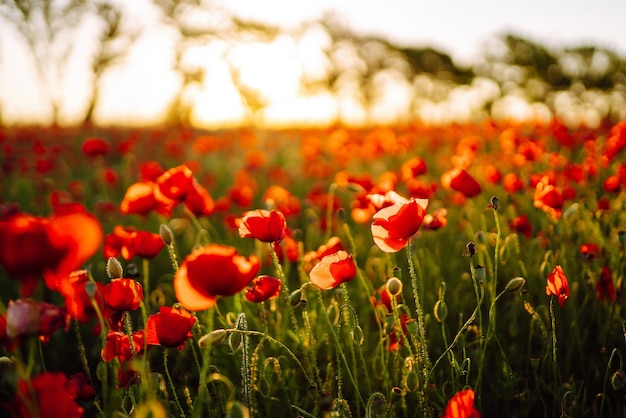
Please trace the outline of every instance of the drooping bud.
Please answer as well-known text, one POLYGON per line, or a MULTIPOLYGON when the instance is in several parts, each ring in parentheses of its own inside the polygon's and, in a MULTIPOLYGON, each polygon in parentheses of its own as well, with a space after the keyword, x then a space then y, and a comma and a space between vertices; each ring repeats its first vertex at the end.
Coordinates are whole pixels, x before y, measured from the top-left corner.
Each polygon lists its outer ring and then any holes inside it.
POLYGON ((508 282, 504 290, 506 292, 515 292, 521 289, 524 285, 526 281, 523 277, 515 277, 508 282))
POLYGON ((121 263, 114 257, 108 257, 106 268, 106 272, 110 280, 118 279, 123 277, 123 269, 121 263))
POLYGON ((214 346, 222 342, 228 335, 228 331, 224 329, 216 329, 205 335, 198 340, 198 346, 201 348, 205 348, 210 346, 214 346))

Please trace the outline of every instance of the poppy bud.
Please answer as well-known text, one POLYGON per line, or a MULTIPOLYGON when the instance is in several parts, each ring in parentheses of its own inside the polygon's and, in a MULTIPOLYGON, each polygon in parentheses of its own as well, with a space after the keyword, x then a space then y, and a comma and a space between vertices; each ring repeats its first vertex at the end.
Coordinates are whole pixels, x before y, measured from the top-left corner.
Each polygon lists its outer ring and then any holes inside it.
POLYGON ((198 340, 198 346, 201 348, 205 348, 209 346, 214 346, 222 342, 228 335, 228 331, 224 329, 216 329, 205 335, 198 340))
POLYGON ((402 291, 402 283, 399 279, 395 277, 390 277, 392 278, 389 278, 386 284, 387 288, 387 290, 391 296, 395 296, 399 295, 402 291))
POLYGON ((171 245, 173 241, 173 235, 172 231, 167 225, 163 224, 161 224, 159 230, 160 237, 167 246, 171 245))
POLYGON ((117 279, 123 277, 123 269, 121 263, 114 257, 110 257, 107 261, 106 272, 108 276, 111 280, 117 279))
POLYGON ((524 278, 520 277, 515 277, 508 282, 504 290, 506 292, 515 292, 521 289, 524 285, 526 281, 524 278))

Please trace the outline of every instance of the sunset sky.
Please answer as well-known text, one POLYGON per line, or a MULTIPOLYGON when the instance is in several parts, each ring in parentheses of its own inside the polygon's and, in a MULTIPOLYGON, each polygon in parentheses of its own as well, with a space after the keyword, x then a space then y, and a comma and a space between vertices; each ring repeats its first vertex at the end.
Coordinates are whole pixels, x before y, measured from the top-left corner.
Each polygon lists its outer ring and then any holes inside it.
MULTIPOLYGON (((555 47, 587 45, 591 44, 609 48, 626 56, 626 29, 623 20, 626 15, 626 0, 599 0, 592 3, 586 0, 552 1, 527 0, 522 2, 487 0, 470 2, 462 0, 423 1, 419 0, 326 0, 304 1, 282 0, 218 0, 225 6, 243 17, 294 29, 301 23, 332 13, 345 25, 360 34, 378 35, 402 46, 432 46, 450 54, 458 64, 470 65, 480 57, 490 39, 505 32, 513 32, 546 45, 555 47)), ((287 37, 280 38, 271 45, 255 44, 242 46, 231 52, 230 57, 242 64, 242 77, 270 97, 273 103, 264 116, 271 121, 292 120, 314 123, 328 119, 339 111, 350 114, 357 121, 363 118, 358 107, 347 103, 338 103, 337 98, 325 93, 303 99, 297 92, 299 76, 305 71, 321 71, 315 59, 327 39, 314 32, 304 41, 296 44, 287 37)), ((102 79, 102 102, 97 114, 100 121, 112 123, 150 122, 160 117, 167 99, 176 91, 177 77, 168 69, 171 56, 163 48, 171 41, 165 32, 150 30, 143 35, 127 58, 124 65, 110 70, 102 79)), ((35 72, 24 51, 25 44, 5 25, 0 25, 0 113, 4 122, 47 121, 51 113, 41 99, 42 95, 35 72)), ((192 92, 195 105, 192 119, 199 123, 218 124, 234 123, 242 117, 244 112, 233 86, 224 82, 229 73, 221 60, 219 47, 198 52, 198 57, 211 71, 201 87, 192 92)), ((66 86, 64 118, 69 121, 84 105, 87 80, 77 73, 66 86)), ((137 1, 134 9, 141 14, 141 2, 137 1)), ((150 15, 141 17, 149 23, 150 15)), ((404 100, 399 92, 398 100, 404 100)))

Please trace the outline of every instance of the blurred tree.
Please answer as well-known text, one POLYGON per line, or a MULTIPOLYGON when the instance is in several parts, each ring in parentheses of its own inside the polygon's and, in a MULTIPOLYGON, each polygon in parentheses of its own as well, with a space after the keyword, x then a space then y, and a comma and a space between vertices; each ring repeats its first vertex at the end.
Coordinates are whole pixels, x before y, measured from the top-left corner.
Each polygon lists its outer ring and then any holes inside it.
POLYGON ((0 18, 14 27, 28 45, 37 73, 50 103, 53 123, 57 124, 61 119, 64 103, 64 87, 68 77, 72 74, 71 68, 81 48, 91 47, 84 43, 85 34, 92 34, 94 43, 88 55, 91 76, 90 85, 92 90, 87 105, 83 122, 90 122, 99 96, 98 84, 103 72, 117 61, 127 52, 137 33, 128 27, 123 28, 124 15, 117 4, 108 0, 7 0, 0 3, 0 18))
POLYGON ((240 78, 240 70, 228 58, 228 54, 238 42, 262 41, 268 42, 275 38, 279 32, 275 27, 254 22, 250 22, 239 19, 226 9, 211 1, 195 0, 153 0, 152 4, 160 12, 162 24, 174 34, 174 61, 171 68, 180 77, 180 86, 170 105, 166 123, 188 125, 194 105, 192 91, 203 84, 207 69, 205 63, 193 57, 193 52, 209 45, 216 46, 221 52, 222 57, 229 66, 231 80, 239 92, 244 106, 253 120, 255 113, 264 108, 266 104, 259 93, 240 78))

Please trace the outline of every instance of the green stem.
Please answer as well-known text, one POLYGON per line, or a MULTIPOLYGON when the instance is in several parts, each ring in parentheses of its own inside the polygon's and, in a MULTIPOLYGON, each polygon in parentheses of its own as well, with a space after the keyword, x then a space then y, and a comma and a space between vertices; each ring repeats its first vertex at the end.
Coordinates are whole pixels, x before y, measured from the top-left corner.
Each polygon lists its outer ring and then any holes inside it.
POLYGON ((557 346, 556 323, 554 309, 554 298, 555 297, 551 296, 549 305, 551 321, 552 333, 552 351, 553 385, 553 410, 556 414, 558 404, 558 400, 557 393, 558 389, 557 358, 557 346))
POLYGON ((423 385, 424 389, 428 384, 429 373, 431 365, 428 353, 427 343, 424 320, 424 315, 420 301, 418 278, 415 269, 411 247, 412 239, 409 239, 406 248, 406 253, 412 284, 413 294, 416 306, 416 310, 420 345, 419 355, 419 359, 422 366, 422 371, 424 379, 423 385))
POLYGON ((180 402, 177 394, 175 385, 173 383, 168 367, 168 350, 164 348, 163 358, 164 366, 164 370, 174 398, 176 404, 178 408, 180 413, 179 417, 185 417, 185 413, 180 402))

